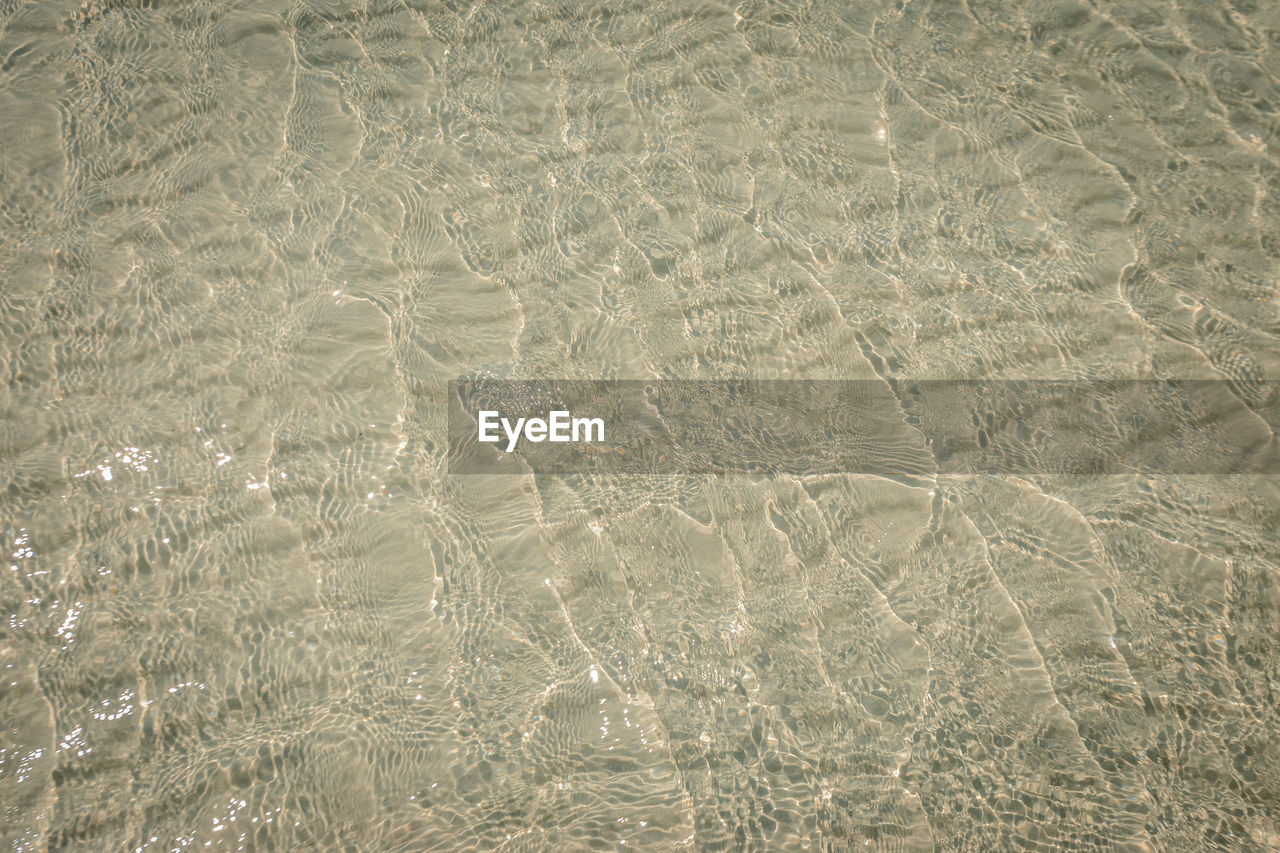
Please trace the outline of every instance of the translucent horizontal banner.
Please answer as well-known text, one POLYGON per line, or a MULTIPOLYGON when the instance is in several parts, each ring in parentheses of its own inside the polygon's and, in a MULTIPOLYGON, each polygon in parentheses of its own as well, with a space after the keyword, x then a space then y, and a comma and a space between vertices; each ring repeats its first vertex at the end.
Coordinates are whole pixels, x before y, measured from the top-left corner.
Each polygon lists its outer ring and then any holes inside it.
POLYGON ((455 474, 794 474, 861 473, 924 481, 940 474, 1280 473, 1280 451, 1274 429, 1280 418, 1280 399, 1275 382, 1257 382, 1244 387, 1223 381, 876 380, 475 380, 452 382, 449 405, 449 471, 455 474))

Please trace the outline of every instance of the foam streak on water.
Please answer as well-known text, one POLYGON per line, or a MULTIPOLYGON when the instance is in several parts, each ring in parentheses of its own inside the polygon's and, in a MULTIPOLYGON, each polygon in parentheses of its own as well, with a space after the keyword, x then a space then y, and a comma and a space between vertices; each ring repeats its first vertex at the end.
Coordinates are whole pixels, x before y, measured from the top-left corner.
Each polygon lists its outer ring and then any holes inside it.
POLYGON ((873 475, 468 477, 448 474, 446 391, 457 376, 588 379, 1091 379, 1218 379, 1275 434, 1270 381, 1280 378, 1279 18, 1273 4, 1241 2, 565 2, 0 0, 0 834, 14 850, 491 849, 1265 850, 1280 847, 1280 499, 1273 476, 950 474, 911 484, 873 475))

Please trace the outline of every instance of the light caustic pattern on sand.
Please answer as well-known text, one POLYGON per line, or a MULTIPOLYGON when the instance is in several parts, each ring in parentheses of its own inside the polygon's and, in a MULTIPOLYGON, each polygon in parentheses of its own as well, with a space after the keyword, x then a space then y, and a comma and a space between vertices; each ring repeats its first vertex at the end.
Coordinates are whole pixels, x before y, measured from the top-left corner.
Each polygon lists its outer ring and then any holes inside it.
POLYGON ((591 842, 649 849, 1273 849, 1279 845, 1277 494, 1270 479, 1192 477, 953 477, 913 486, 867 476, 637 479, 448 477, 443 392, 457 375, 577 378, 1224 377, 1250 406, 1278 369, 1277 15, 1265 2, 781 3, 76 2, 0 2, 0 479, 5 567, 0 585, 0 829, 17 849, 577 849, 591 842))

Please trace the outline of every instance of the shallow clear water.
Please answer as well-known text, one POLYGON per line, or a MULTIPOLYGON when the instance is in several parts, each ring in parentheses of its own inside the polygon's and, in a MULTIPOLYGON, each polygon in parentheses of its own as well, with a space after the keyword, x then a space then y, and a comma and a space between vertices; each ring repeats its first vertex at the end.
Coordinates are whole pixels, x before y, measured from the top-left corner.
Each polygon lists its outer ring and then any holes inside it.
POLYGON ((0 2, 0 460, 0 832, 12 849, 508 849, 1263 850, 1280 848, 1280 500, 1275 476, 944 474, 925 484, 857 474, 476 477, 448 474, 446 394, 453 378, 1224 379, 1274 436, 1280 336, 1280 5, 1242 2, 505 3, 0 2))

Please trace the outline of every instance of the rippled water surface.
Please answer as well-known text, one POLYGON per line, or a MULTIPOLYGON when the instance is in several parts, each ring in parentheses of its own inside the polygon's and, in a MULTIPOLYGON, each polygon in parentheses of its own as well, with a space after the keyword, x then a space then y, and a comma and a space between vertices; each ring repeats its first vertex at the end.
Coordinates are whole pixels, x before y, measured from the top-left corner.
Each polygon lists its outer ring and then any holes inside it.
POLYGON ((1272 850, 1280 848, 1280 499, 1275 476, 943 474, 924 484, 871 475, 466 476, 447 473, 446 393, 452 378, 1222 379, 1274 434, 1280 359, 1280 5, 1246 0, 747 2, 235 2, 0 0, 0 833, 13 850, 351 849, 366 850, 1272 850))

